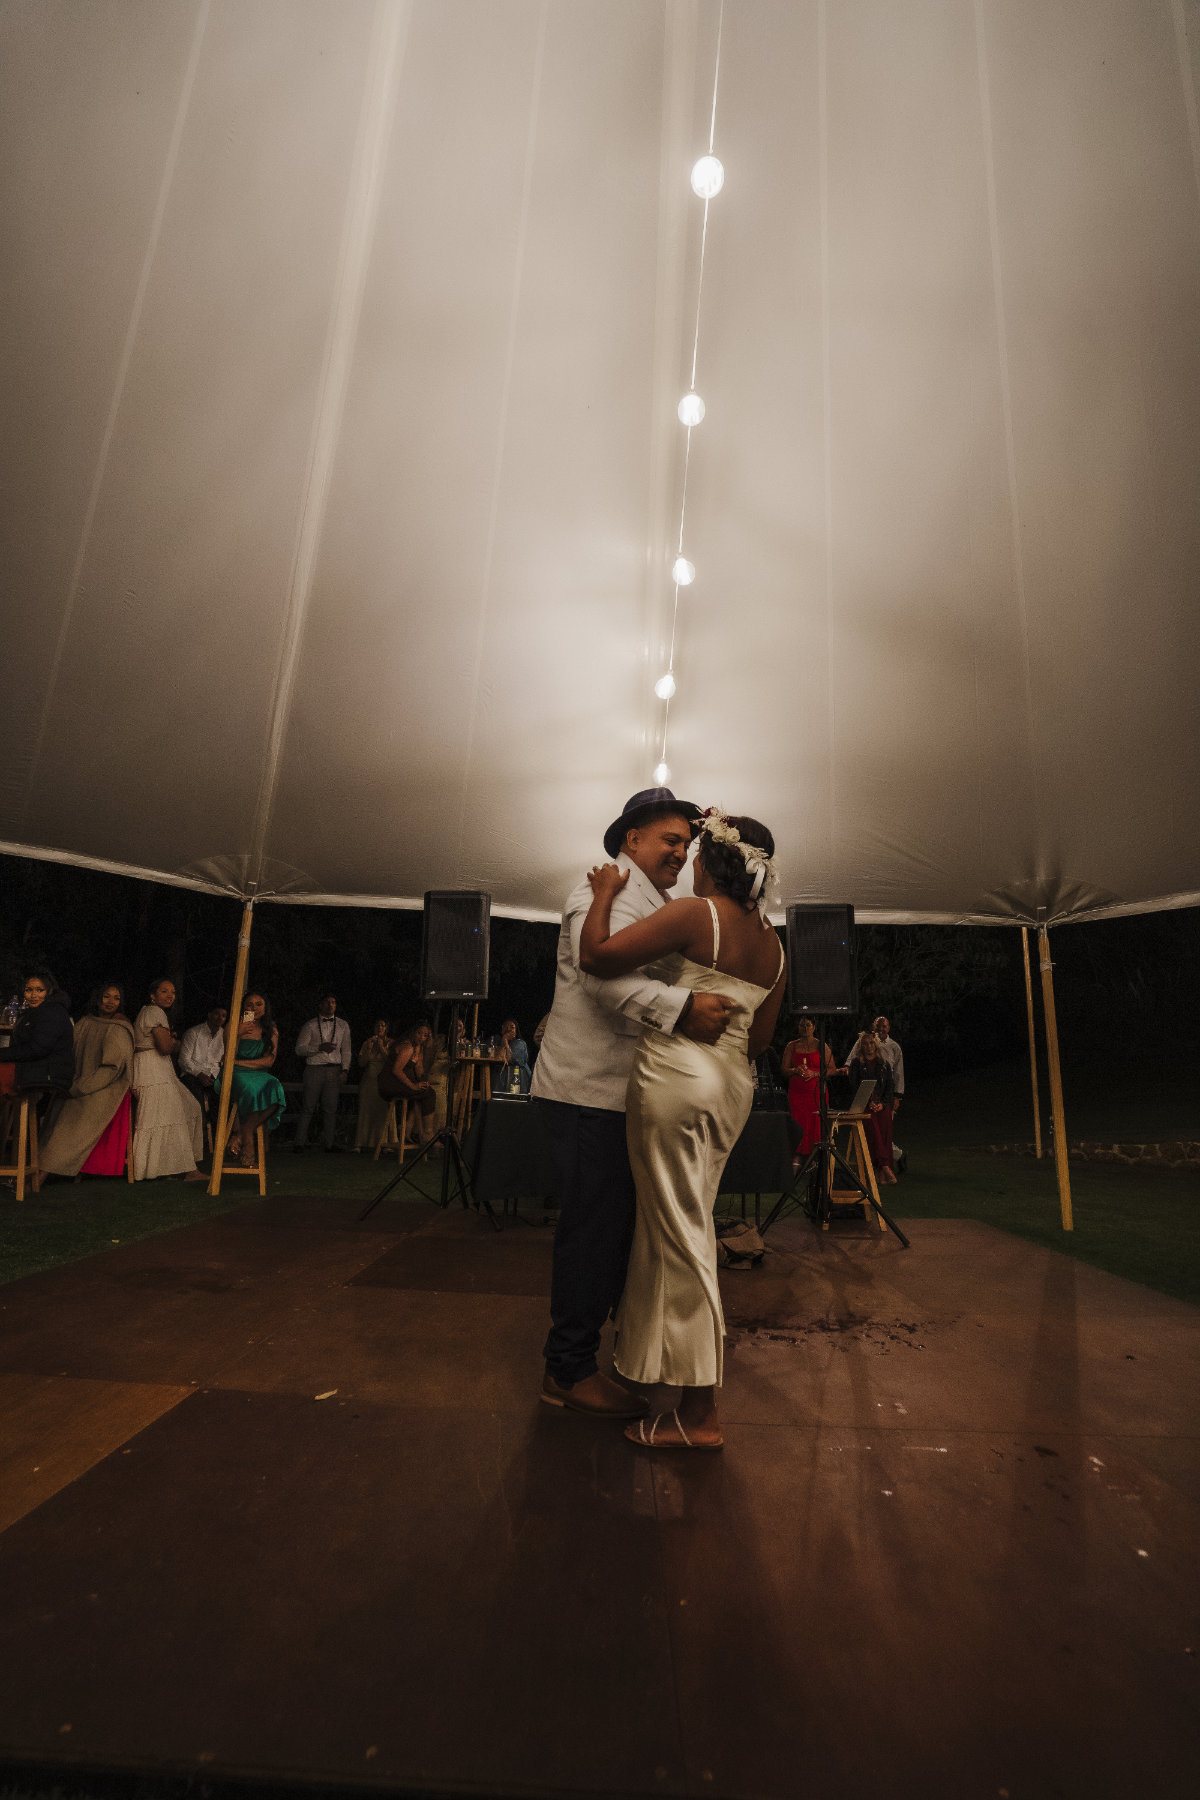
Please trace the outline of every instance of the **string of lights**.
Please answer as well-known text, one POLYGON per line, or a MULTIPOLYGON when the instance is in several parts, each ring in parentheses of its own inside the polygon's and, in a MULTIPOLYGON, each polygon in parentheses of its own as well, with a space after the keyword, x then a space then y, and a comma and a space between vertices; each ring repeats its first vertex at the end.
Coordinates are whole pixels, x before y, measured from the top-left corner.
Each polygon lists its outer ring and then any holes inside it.
POLYGON ((692 165, 690 183, 693 194, 703 201, 693 339, 689 387, 678 402, 677 416, 686 433, 682 473, 678 532, 671 574, 674 590, 667 668, 655 681, 654 694, 663 703, 658 762, 652 778, 656 786, 666 786, 672 776, 667 759, 671 702, 676 693, 675 659, 681 589, 690 587, 696 578, 696 566, 684 553, 688 484, 693 432, 705 418, 706 405, 696 386, 700 337, 704 275, 710 203, 721 193, 725 179, 724 166, 715 153, 715 129, 724 18, 724 0, 720 3, 714 63, 708 151, 692 165))

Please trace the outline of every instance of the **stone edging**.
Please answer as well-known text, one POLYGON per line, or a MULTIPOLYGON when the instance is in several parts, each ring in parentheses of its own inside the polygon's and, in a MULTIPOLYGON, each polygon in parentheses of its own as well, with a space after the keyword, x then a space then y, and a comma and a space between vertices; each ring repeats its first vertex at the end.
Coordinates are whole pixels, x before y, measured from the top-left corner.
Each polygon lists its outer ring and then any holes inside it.
MULTIPOLYGON (((1074 1141, 1068 1143, 1068 1159, 1089 1162, 1106 1162, 1127 1165, 1143 1164, 1160 1167, 1200 1169, 1200 1141, 1176 1140, 1157 1143, 1117 1143, 1074 1141)), ((995 1154, 1035 1155, 1035 1145, 1031 1142, 1015 1142, 973 1146, 981 1152, 995 1154)), ((1047 1142, 1044 1146, 1044 1156, 1052 1157, 1052 1146, 1047 1142)))

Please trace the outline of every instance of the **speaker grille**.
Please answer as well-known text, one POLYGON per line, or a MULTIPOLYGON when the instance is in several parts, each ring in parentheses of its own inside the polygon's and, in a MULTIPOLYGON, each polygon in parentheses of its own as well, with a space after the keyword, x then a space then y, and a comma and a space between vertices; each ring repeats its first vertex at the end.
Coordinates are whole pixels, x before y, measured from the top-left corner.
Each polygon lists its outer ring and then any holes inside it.
POLYGON ((788 989, 789 1005, 793 1011, 812 1014, 855 1014, 858 1005, 853 906, 797 904, 787 907, 788 989))
POLYGON ((424 897, 421 984, 422 998, 440 1000, 465 1000, 486 999, 488 991, 490 928, 490 894, 474 891, 427 891, 424 897))

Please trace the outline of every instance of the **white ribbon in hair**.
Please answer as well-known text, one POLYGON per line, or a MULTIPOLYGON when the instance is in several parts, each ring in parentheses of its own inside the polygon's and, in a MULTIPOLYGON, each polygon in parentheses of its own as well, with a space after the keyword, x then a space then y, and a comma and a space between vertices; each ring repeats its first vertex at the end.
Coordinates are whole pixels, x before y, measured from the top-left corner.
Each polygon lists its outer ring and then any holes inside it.
POLYGON ((714 806, 707 809, 701 820, 700 829, 716 842, 724 843, 738 850, 748 869, 755 872, 750 898, 757 902, 760 913, 765 919, 768 900, 767 890, 774 883, 776 876, 774 863, 761 846, 743 842, 739 831, 730 821, 728 816, 721 808, 714 806))

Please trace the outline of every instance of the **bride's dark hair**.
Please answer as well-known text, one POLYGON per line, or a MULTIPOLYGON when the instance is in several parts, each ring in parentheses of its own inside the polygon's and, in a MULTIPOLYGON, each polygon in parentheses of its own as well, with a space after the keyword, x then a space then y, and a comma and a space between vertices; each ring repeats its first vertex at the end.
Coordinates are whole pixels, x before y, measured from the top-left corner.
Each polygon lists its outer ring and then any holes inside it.
MULTIPOLYGON (((718 841, 702 830, 699 840, 697 856, 719 893, 731 899, 748 911, 758 902, 750 896, 756 875, 748 867, 737 846, 718 841)), ((769 829, 759 821, 744 815, 728 815, 728 824, 738 831, 742 842, 761 848, 769 859, 775 855, 775 841, 769 829)))

